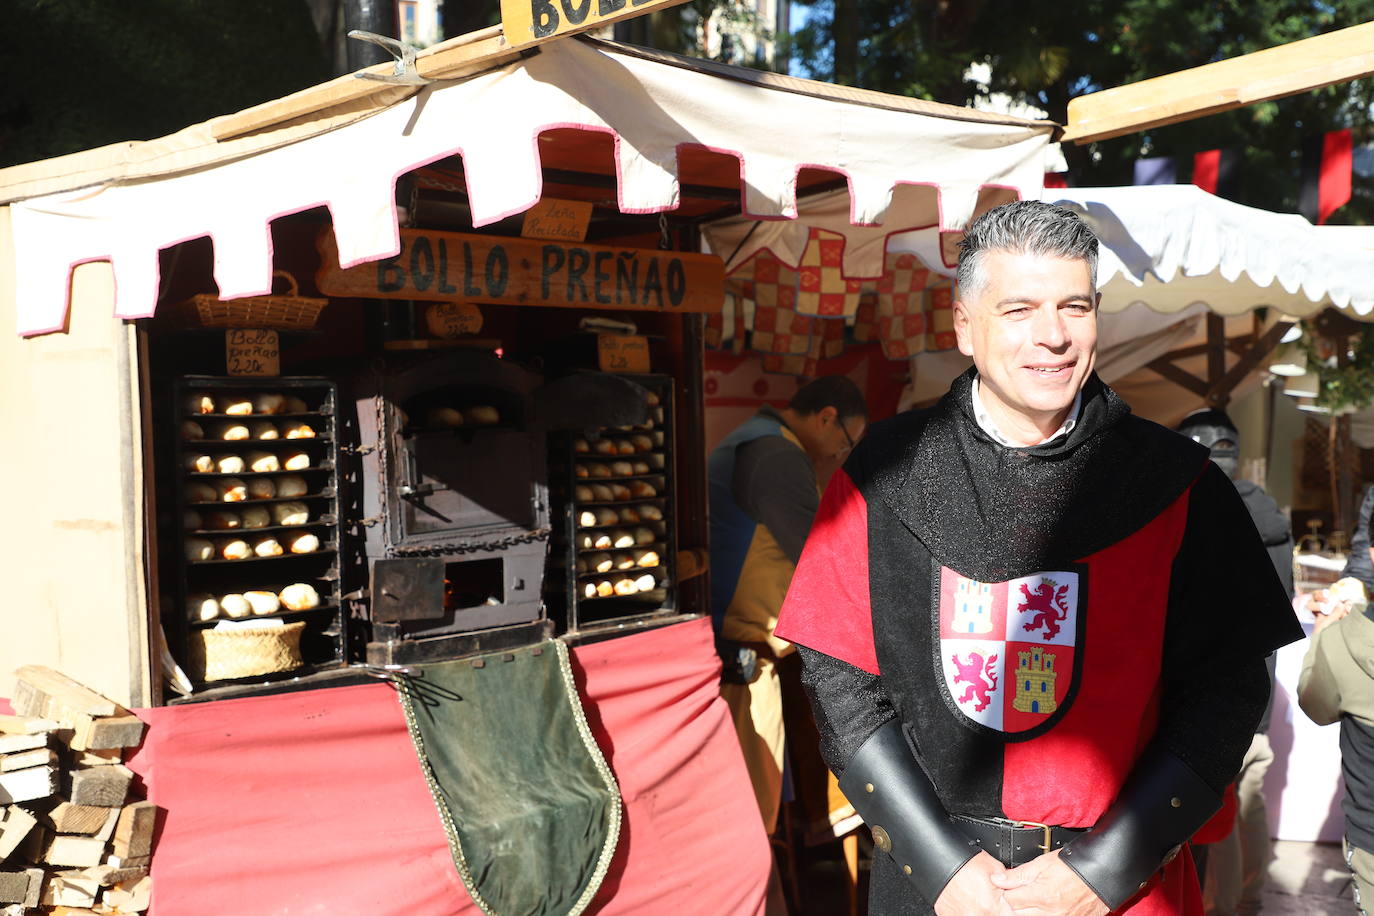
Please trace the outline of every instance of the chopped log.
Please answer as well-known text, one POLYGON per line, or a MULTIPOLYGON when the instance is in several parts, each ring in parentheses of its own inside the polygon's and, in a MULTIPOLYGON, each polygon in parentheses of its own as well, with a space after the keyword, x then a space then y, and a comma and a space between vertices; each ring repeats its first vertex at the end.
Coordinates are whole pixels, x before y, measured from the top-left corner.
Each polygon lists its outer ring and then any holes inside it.
POLYGON ((43 732, 50 732, 58 730, 61 726, 56 720, 36 717, 9 715, 0 715, 0 733, 7 734, 35 734, 43 732))
POLYGON ((100 831, 112 812, 118 813, 119 808, 81 805, 77 805, 62 800, 47 816, 47 820, 56 832, 66 834, 93 835, 100 831))
POLYGON ((48 906, 81 907, 89 907, 94 905, 101 891, 101 885, 95 880, 85 876, 80 871, 62 871, 50 875, 41 897, 41 903, 48 906))
POLYGON ((31 909, 39 905, 45 877, 45 872, 40 868, 29 868, 21 871, 17 870, 0 871, 0 902, 11 904, 18 904, 31 909))
POLYGON ((0 810, 0 837, 0 861, 7 860, 36 826, 37 822, 36 818, 28 812, 18 807, 12 806, 0 810))
POLYGON ((151 856, 149 855, 134 857, 121 857, 117 855, 111 854, 105 857, 103 863, 118 869, 129 868, 137 868, 150 866, 151 856))
POLYGON ((112 850, 114 854, 123 858, 129 858, 150 855, 157 811, 157 805, 147 801, 139 801, 124 807, 120 813, 114 835, 112 850))
POLYGON ((40 747, 31 750, 10 754, 0 755, 0 772, 10 772, 31 767, 58 763, 56 753, 50 748, 40 747))
POLYGON ((107 904, 124 912, 144 912, 149 908, 152 886, 152 876, 145 876, 131 883, 117 885, 105 891, 104 898, 107 904))
POLYGON ((99 865, 105 857, 106 841, 91 837, 58 834, 52 838, 43 853, 42 860, 51 865, 81 868, 99 865))
POLYGON ((85 767, 96 766, 114 763, 121 763, 123 759, 123 748, 114 748, 112 749, 90 749, 75 751, 72 755, 72 764, 78 767, 85 767))
POLYGON ((12 754, 47 747, 49 743, 50 738, 48 733, 36 733, 34 734, 14 734, 0 735, 0 754, 12 754))
POLYGON ((129 714, 124 708, 63 674, 43 666, 23 666, 16 671, 17 681, 11 705, 19 715, 57 719, 67 725, 75 725, 67 719, 75 715, 98 716, 120 716, 129 714))
POLYGON ((141 742, 144 728, 143 722, 133 715, 102 717, 79 716, 73 724, 74 733, 69 743, 71 748, 78 751, 112 749, 135 747, 141 742))
POLYGON ((148 866, 118 868, 104 864, 85 869, 82 873, 96 880, 103 886, 107 887, 122 883, 126 884, 135 881, 148 873, 148 866))
MULTIPOLYGON (((67 787, 66 796, 74 804, 107 807, 118 807, 124 803, 133 774, 129 769, 121 764, 114 764, 76 769, 65 774, 64 781, 67 787)), ((0 781, 4 778, 0 773, 0 781)))
POLYGON ((8 804, 39 799, 52 795, 56 791, 58 770, 56 766, 46 765, 0 774, 0 803, 8 804))

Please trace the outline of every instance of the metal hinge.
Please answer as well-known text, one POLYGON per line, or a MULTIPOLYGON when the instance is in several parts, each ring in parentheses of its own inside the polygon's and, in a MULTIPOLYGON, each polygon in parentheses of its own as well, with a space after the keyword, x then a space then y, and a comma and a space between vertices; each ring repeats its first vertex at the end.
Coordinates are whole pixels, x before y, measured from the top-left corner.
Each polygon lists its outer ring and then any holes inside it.
POLYGON ((361 456, 377 451, 377 446, 372 444, 355 446, 346 444, 339 446, 339 451, 352 455, 361 456))
POLYGON ((356 524, 368 528, 373 527, 383 522, 384 517, 379 515, 379 516, 366 517, 357 520, 356 524))

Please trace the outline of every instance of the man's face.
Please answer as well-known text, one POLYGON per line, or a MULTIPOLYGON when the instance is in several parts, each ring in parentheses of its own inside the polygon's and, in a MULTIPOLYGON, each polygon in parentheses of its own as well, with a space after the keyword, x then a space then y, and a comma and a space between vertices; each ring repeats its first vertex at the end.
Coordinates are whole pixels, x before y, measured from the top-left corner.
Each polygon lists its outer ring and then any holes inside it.
POLYGON ((866 422, 864 418, 856 416, 841 421, 835 407, 824 407, 813 416, 813 447, 808 450, 814 452, 813 456, 814 460, 831 460, 846 457, 866 429, 866 422))
POLYGON ((980 396, 991 417, 1008 436, 1027 439, 1027 445, 1056 430, 1095 364, 1098 295, 1094 291, 1087 261, 994 250, 983 253, 983 287, 964 294, 954 306, 954 324, 960 352, 972 357, 980 375, 980 396))

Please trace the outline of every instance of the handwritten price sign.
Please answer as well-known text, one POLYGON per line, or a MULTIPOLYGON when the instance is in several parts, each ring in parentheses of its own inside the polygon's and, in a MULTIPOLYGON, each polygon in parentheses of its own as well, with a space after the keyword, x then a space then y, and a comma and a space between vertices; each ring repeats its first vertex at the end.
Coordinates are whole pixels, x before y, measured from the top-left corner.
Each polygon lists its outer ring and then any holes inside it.
POLYGON ((261 329, 234 329, 226 331, 226 367, 228 375, 245 376, 276 376, 280 374, 279 340, 277 331, 261 329))
POLYGON ((643 374, 650 372, 650 359, 648 338, 641 336, 634 336, 602 334, 598 336, 598 355, 599 367, 605 372, 620 373, 643 374))

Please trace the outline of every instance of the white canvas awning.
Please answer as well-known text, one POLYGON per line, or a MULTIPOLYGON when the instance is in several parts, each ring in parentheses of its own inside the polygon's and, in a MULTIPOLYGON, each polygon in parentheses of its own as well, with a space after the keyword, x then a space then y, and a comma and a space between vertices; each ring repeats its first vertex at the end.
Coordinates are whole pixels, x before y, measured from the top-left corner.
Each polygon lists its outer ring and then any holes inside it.
POLYGON ((530 208, 542 195, 540 133, 561 128, 599 131, 614 136, 619 208, 628 214, 670 211, 680 202, 679 149, 703 148, 735 157, 743 210, 749 221, 796 219, 798 173, 807 167, 831 170, 846 178, 844 224, 890 226, 894 188, 916 203, 901 207, 903 224, 959 228, 971 217, 981 193, 994 186, 1011 196, 1039 196, 1044 148, 1055 126, 583 40, 561 40, 541 47, 540 53, 461 80, 439 81, 399 101, 392 86, 379 89, 374 111, 316 111, 317 133, 297 122, 266 127, 300 138, 275 147, 260 131, 216 142, 213 131, 189 129, 167 139, 0 171, 0 200, 12 200, 19 332, 29 336, 63 327, 71 267, 85 261, 111 259, 117 286, 116 314, 124 319, 149 316, 157 303, 159 250, 204 235, 214 242, 214 279, 223 298, 265 294, 271 289, 272 255, 268 224, 276 217, 321 206, 329 209, 343 267, 391 256, 400 250, 393 188, 399 175, 445 157, 461 153, 474 225, 483 226, 530 208))

